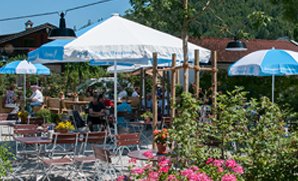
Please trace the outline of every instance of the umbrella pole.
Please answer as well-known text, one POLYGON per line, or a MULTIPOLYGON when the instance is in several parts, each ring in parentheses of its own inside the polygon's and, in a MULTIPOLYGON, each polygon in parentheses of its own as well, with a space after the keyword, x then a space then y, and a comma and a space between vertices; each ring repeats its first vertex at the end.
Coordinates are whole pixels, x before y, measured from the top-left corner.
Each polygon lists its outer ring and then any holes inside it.
POLYGON ((24 110, 26 106, 26 76, 24 73, 24 85, 23 83, 24 88, 23 92, 24 96, 24 110))
POLYGON ((117 63, 115 58, 114 63, 114 112, 115 122, 114 124, 115 134, 118 134, 117 125, 117 81, 118 83, 117 78, 117 63))
POLYGON ((274 96, 275 82, 275 75, 272 75, 272 103, 274 103, 274 96))

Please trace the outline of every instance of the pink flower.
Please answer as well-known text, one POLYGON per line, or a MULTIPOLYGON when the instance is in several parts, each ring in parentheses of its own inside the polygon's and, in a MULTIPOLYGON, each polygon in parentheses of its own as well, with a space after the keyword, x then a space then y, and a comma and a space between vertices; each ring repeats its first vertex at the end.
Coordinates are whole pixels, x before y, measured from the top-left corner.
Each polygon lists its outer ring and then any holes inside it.
POLYGON ((129 160, 129 163, 132 163, 134 164, 138 161, 136 159, 132 158, 129 160))
POLYGON ((143 174, 144 170, 141 168, 133 168, 131 171, 132 174, 143 174))
POLYGON ((183 170, 181 171, 181 175, 182 175, 186 177, 188 177, 192 175, 193 174, 193 170, 191 169, 185 169, 187 170, 183 170))
POLYGON ((225 170, 221 167, 218 167, 217 171, 221 173, 222 172, 225 170))
POLYGON ((169 169, 169 166, 163 166, 165 167, 161 167, 159 170, 159 171, 164 173, 168 173, 169 169))
POLYGON ((166 159, 159 161, 158 165, 161 167, 167 166, 170 165, 170 160, 169 159, 166 159))
POLYGON ((213 162, 215 160, 212 158, 208 158, 206 162, 206 164, 209 164, 213 162))
POLYGON ((149 180, 152 181, 158 180, 159 176, 158 172, 155 172, 153 171, 149 173, 149 180))
POLYGON ((236 173, 243 174, 244 172, 243 167, 239 165, 238 165, 235 167, 231 169, 236 173))
POLYGON ((178 181, 178 180, 175 175, 169 175, 168 177, 168 181, 178 181))
POLYGON ((208 177, 208 175, 207 174, 198 172, 196 175, 196 180, 199 181, 212 181, 212 179, 208 177))
POLYGON ((198 171, 200 169, 196 166, 191 166, 191 169, 194 171, 198 171))
POLYGON ((237 179, 235 175, 231 174, 226 174, 222 177, 221 181, 237 181, 237 179))
POLYGON ((232 159, 228 159, 230 160, 227 160, 225 164, 227 166, 225 167, 231 168, 235 168, 233 167, 237 166, 237 164, 235 160, 232 159))
POLYGON ((224 160, 214 160, 213 163, 213 165, 217 167, 221 167, 224 162, 224 160))
POLYGON ((147 164, 143 166, 143 169, 146 170, 150 170, 152 167, 152 165, 148 164, 147 164))
POLYGON ((147 151, 143 153, 144 156, 150 159, 154 157, 153 153, 151 152, 153 151, 147 151))
POLYGON ((125 177, 126 176, 119 176, 117 179, 117 181, 124 181, 125 177))

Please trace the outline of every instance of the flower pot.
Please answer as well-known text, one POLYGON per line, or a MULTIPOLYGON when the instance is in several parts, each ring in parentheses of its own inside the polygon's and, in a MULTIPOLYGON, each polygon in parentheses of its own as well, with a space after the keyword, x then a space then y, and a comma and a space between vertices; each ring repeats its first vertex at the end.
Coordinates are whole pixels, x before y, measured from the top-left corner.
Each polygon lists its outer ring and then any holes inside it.
POLYGON ((144 120, 146 124, 149 124, 151 122, 151 118, 150 117, 146 117, 144 120))
POLYGON ((56 132, 63 133, 68 133, 68 130, 66 129, 59 129, 57 130, 56 131, 56 132))
POLYGON ((165 154, 166 152, 167 145, 166 144, 158 143, 157 144, 157 153, 160 154, 165 154))

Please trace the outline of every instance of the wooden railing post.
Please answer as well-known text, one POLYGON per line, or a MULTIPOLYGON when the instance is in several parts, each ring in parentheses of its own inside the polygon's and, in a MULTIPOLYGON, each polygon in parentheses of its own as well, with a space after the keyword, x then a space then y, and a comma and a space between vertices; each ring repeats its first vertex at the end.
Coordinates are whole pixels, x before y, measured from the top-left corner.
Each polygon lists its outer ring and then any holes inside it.
POLYGON ((198 99, 199 98, 200 84, 200 72, 199 57, 199 50, 195 50, 195 54, 194 65, 195 66, 194 71, 194 80, 195 84, 194 82, 195 88, 194 93, 196 98, 198 99))
POLYGON ((175 71, 177 70, 175 69, 176 63, 176 54, 172 54, 172 68, 171 72, 172 70, 171 81, 171 91, 172 89, 171 94, 171 119, 172 121, 175 116, 175 109, 176 93, 176 72, 180 70, 175 71))

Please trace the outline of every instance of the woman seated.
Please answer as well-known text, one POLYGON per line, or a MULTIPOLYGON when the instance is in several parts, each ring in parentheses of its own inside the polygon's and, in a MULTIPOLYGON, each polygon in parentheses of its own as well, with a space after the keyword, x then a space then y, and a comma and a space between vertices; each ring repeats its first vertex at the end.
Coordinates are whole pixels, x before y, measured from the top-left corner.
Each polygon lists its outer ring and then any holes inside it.
POLYGON ((96 125, 100 125, 100 126, 105 128, 106 126, 106 122, 103 118, 103 117, 105 114, 105 106, 103 102, 103 95, 99 95, 99 96, 94 95, 93 98, 93 99, 89 104, 89 106, 88 111, 89 111, 87 119, 87 123, 90 131, 94 131, 94 130, 93 126, 96 125))
POLYGON ((5 102, 5 107, 8 108, 13 108, 12 114, 13 113, 17 113, 19 109, 19 106, 16 104, 17 96, 15 92, 15 85, 11 85, 9 89, 6 91, 5 102))

